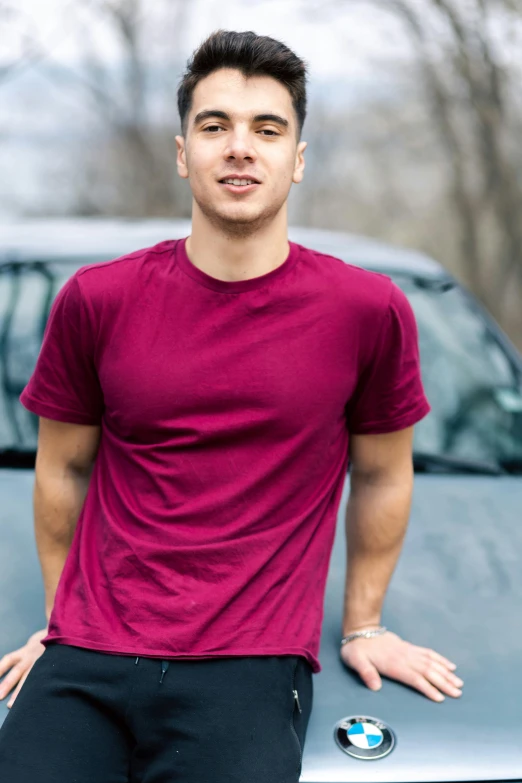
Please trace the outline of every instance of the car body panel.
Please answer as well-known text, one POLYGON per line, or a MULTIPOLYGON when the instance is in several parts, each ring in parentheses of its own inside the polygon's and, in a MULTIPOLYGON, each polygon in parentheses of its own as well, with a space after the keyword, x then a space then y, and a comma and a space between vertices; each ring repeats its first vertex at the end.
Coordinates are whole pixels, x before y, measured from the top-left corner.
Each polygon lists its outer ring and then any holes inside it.
POLYGON ((305 747, 301 781, 341 783, 385 781, 389 783, 436 781, 506 780, 520 777, 522 766, 522 680, 520 675, 522 583, 520 556, 522 549, 522 526, 517 524, 522 506, 522 479, 514 477, 416 475, 411 516, 404 546, 386 597, 382 621, 389 629, 414 644, 433 649, 457 664, 456 672, 464 682, 462 696, 437 703, 411 688, 383 676, 381 691, 373 692, 340 661, 339 651, 345 571, 345 510, 349 489, 349 477, 343 493, 328 578, 320 655, 322 670, 314 678, 314 702, 305 747), (353 759, 334 743, 333 731, 336 721, 355 715, 372 716, 387 723, 396 735, 396 746, 388 756, 374 761, 353 759))
MULTIPOLYGON (((58 259, 97 255, 108 260, 152 245, 169 238, 181 238, 190 234, 192 224, 187 220, 150 219, 139 221, 104 218, 57 219, 22 220, 0 223, 0 263, 10 260, 58 259)), ((354 234, 299 227, 289 227, 289 238, 294 242, 335 255, 350 263, 385 271, 389 269, 408 271, 426 275, 439 275, 444 272, 443 267, 431 258, 417 251, 389 245, 376 240, 354 234)))
MULTIPOLYGON (((432 648, 457 663, 457 673, 464 681, 463 696, 436 703, 412 688, 383 677, 383 689, 373 693, 341 662, 339 652, 345 572, 345 510, 350 487, 347 475, 340 507, 326 590, 320 656, 322 671, 314 676, 314 702, 304 750, 301 780, 307 783, 470 781, 508 781, 522 778, 522 681, 518 665, 522 649, 522 570, 519 565, 522 548, 522 478, 515 476, 416 474, 410 522, 403 549, 386 598, 382 620, 388 628, 414 644, 432 648), (388 723, 398 740, 390 755, 375 761, 351 759, 334 741, 334 726, 342 717, 368 715, 388 723)), ((34 470, 1 469, 0 474, 0 655, 24 644, 30 634, 44 625, 44 595, 34 537, 32 501, 34 470)), ((68 261, 72 270, 95 259, 108 260, 166 239, 189 235, 189 221, 79 220, 16 221, 0 226, 0 263, 68 261)), ((406 274, 431 279, 451 279, 441 265, 424 255, 348 234, 307 229, 290 229, 290 239, 352 263, 391 275, 406 274)), ((513 360, 522 367, 519 355, 488 315, 483 315, 513 360)), ((0 702, 0 725, 7 714, 6 700, 0 702)))
MULTIPOLYGON (((339 650, 345 571, 345 513, 350 484, 347 476, 338 515, 337 529, 328 576, 320 654, 322 671, 314 676, 314 702, 303 755, 302 781, 308 783, 343 783, 385 781, 392 783, 515 779, 522 769, 520 656, 522 648, 522 627, 520 622, 522 526, 514 524, 522 507, 522 481, 516 477, 416 475, 410 522, 401 556, 388 591, 382 621, 391 630, 415 644, 434 649, 456 663, 458 675, 464 680, 463 695, 457 699, 448 696, 440 705, 415 690, 384 677, 382 690, 372 693, 340 660, 339 650), (348 756, 335 744, 333 731, 336 721, 355 715, 369 715, 390 724, 398 743, 389 755, 377 761, 361 761, 348 756)), ((1 470, 0 475, 0 625, 2 629, 0 655, 25 643, 29 635, 44 625, 43 592, 33 533, 32 506, 33 471, 27 470, 1 470)), ((0 703, 0 724, 7 714, 6 700, 0 703)))

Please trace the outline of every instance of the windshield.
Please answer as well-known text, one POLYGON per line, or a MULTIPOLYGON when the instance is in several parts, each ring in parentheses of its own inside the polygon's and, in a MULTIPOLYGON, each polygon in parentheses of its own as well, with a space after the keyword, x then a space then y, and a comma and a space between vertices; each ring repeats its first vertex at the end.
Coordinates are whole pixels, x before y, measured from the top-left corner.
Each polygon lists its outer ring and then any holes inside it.
POLYGON ((40 348, 46 323, 53 300, 60 289, 71 275, 79 268, 88 264, 106 261, 106 257, 77 257, 73 263, 66 261, 45 261, 3 263, 0 267, 0 443, 1 465, 27 466, 27 461, 19 458, 19 452, 35 452, 37 443, 38 417, 26 410, 18 400, 33 371, 40 348))
MULTIPOLYGON (((522 464, 522 386, 520 374, 513 360, 470 297, 451 281, 415 278, 410 275, 392 274, 393 278, 409 298, 418 322, 423 383, 433 411, 415 427, 415 450, 424 455, 448 456, 485 464, 522 464)), ((105 261, 105 257, 81 257, 72 262, 40 262, 0 265, 0 450, 34 451, 37 443, 37 417, 23 408, 18 399, 34 368, 51 304, 57 292, 76 269, 88 264, 105 261)))
POLYGON ((414 310, 418 326, 423 383, 432 411, 427 417, 416 425, 414 447, 420 453, 455 457, 478 463, 520 464, 522 460, 522 379, 518 366, 505 349, 473 300, 451 280, 416 279, 408 275, 391 275, 407 296, 414 310))

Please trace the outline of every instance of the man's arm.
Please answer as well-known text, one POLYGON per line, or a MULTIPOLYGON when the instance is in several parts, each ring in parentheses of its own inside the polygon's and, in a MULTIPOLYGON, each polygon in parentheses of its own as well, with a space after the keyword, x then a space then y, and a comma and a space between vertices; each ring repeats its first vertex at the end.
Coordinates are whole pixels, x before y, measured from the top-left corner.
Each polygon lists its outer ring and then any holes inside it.
MULTIPOLYGON (((386 592, 401 551, 410 513, 413 483, 412 438, 413 426, 403 430, 381 435, 351 435, 351 488, 346 517, 347 549, 347 569, 343 619, 343 636, 353 631, 380 626, 382 607, 386 592)), ((381 686, 380 675, 384 675, 413 687, 434 701, 444 700, 444 693, 459 698, 463 681, 454 674, 455 664, 434 650, 411 644, 390 631, 380 636, 355 639, 341 647, 341 658, 350 668, 355 669, 369 688, 378 690, 381 686)))
POLYGON ((342 629, 343 636, 355 630, 375 627, 380 624, 383 601, 400 553, 407 527, 410 512, 413 484, 413 467, 412 458, 413 426, 403 430, 380 435, 352 435, 350 441, 351 472, 350 477, 350 492, 346 517, 347 568, 342 629))
MULTIPOLYGON (((34 504, 34 525, 36 541, 42 571, 45 593, 45 611, 48 625, 54 603, 56 591, 71 544, 76 526, 86 495, 100 440, 100 427, 65 423, 40 417, 33 500, 34 504)), ((47 627, 34 633, 24 646, 5 655, 0 660, 0 677, 5 676, 0 685, 0 700, 11 694, 7 707, 12 707, 34 663, 43 653, 45 648, 40 642, 48 633, 47 627)))
POLYGON ((42 571, 45 594, 45 610, 48 623, 53 606, 57 587, 69 551, 76 526, 87 492, 91 475, 99 445, 101 427, 65 423, 40 417, 33 500, 35 538, 42 571))

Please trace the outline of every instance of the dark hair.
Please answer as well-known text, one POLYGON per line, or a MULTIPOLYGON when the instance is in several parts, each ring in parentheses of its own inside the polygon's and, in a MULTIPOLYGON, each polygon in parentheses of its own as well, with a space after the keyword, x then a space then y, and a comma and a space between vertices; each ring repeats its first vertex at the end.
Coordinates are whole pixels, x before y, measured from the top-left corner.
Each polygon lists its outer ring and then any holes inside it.
POLYGON ((187 69, 181 80, 177 94, 178 108, 183 134, 186 134, 186 122, 191 107, 193 91, 199 82, 213 72, 221 68, 231 68, 239 70, 245 77, 256 76, 270 76, 282 83, 290 92, 297 117, 298 133, 300 137, 305 119, 307 98, 306 93, 307 64, 283 43, 267 36, 260 36, 251 31, 241 32, 217 30, 208 37, 193 54, 187 64, 187 69))

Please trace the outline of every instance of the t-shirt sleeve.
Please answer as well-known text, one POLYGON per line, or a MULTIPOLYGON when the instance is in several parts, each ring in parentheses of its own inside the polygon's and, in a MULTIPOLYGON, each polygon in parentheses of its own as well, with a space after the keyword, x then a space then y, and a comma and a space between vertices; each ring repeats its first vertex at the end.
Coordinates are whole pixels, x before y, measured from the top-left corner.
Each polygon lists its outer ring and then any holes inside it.
POLYGON ((421 375, 417 325, 412 308, 406 296, 396 284, 392 283, 392 290, 387 310, 383 319, 372 358, 361 374, 356 390, 347 407, 347 421, 349 432, 353 434, 382 434, 407 428, 424 418, 431 409, 424 392, 421 375))
POLYGON ((102 392, 94 361, 95 338, 92 321, 88 316, 77 276, 73 275, 62 287, 54 299, 46 325, 42 343, 34 371, 20 398, 22 405, 36 415, 63 422, 92 425, 100 424, 104 406, 102 392))

